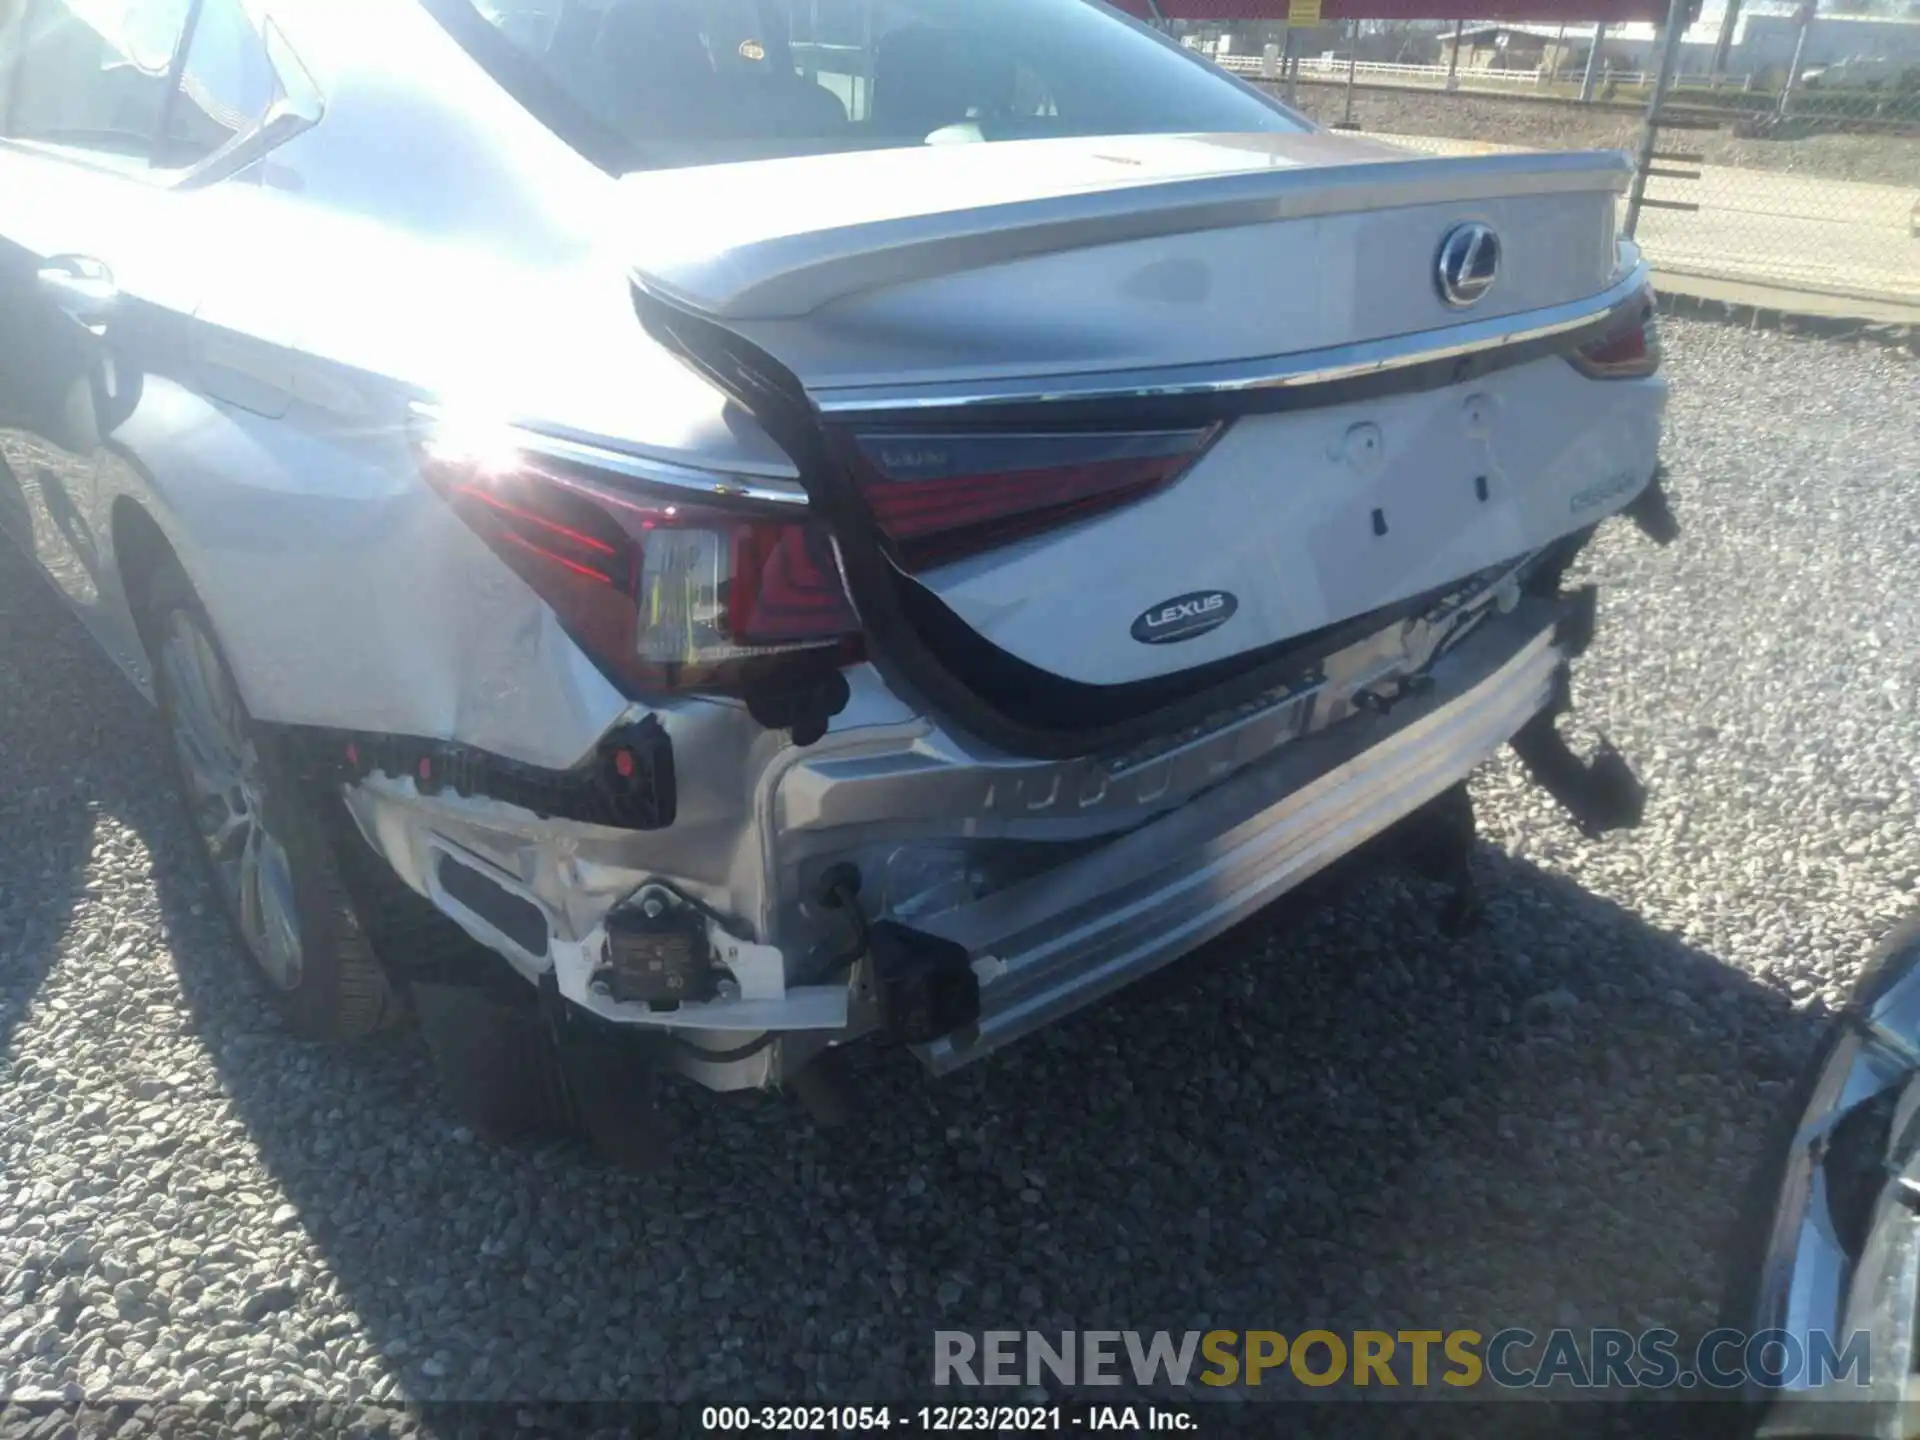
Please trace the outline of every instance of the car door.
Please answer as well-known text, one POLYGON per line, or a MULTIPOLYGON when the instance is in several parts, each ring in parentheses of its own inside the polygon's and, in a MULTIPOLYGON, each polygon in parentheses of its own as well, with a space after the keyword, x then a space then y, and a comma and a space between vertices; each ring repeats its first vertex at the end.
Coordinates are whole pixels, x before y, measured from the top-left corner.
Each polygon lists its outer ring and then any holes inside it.
POLYGON ((115 7, 82 0, 15 0, 0 42, 0 146, 0 453, 0 521, 84 615, 99 601, 100 539, 93 517, 94 475, 102 442, 139 405, 140 371, 122 361, 115 332, 119 295, 105 240, 136 225, 135 206, 121 203, 146 185, 192 0, 139 0, 115 7))
POLYGON ((138 488, 142 438, 180 428, 186 416, 166 399, 168 382, 192 380, 191 326, 208 268, 231 260, 202 192, 254 153, 245 142, 263 133, 284 96, 243 0, 0 0, 0 525, 38 562, 116 659, 136 666, 137 642, 117 580, 101 562, 110 538, 109 498, 138 488))

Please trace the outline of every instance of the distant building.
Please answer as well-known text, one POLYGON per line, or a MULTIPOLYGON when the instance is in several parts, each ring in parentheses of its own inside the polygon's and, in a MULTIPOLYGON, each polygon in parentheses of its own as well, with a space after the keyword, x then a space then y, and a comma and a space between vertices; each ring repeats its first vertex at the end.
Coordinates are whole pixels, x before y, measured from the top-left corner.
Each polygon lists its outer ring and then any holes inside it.
MULTIPOLYGON (((1547 69, 1558 74, 1584 69, 1595 29, 1591 24, 1561 26, 1517 23, 1487 23, 1466 26, 1460 34, 1461 69, 1547 69)), ((1812 19, 1802 63, 1807 67, 1873 60, 1897 66, 1920 65, 1920 19, 1821 13, 1812 19)), ((1794 12, 1743 11, 1737 18, 1724 72, 1732 76, 1784 71, 1792 60, 1799 28, 1794 12)), ((1658 26, 1636 22, 1607 27, 1602 44, 1602 63, 1615 70, 1638 71, 1657 67, 1658 26)), ((1684 74, 1705 74, 1711 67, 1723 11, 1705 12, 1682 36, 1679 70, 1684 74)), ((1450 31, 1439 38, 1443 64, 1455 40, 1450 31)))
MULTIPOLYGON (((1451 22, 1362 22, 1357 44, 1357 58, 1365 63, 1432 64, 1440 60, 1439 36, 1442 29, 1451 34, 1451 22)), ((1267 43, 1281 43, 1288 38, 1288 27, 1272 22, 1220 22, 1175 21, 1172 30, 1188 46, 1210 55, 1260 55, 1267 43)), ((1347 22, 1333 22, 1311 27, 1291 27, 1291 42, 1297 54, 1308 56, 1334 55, 1343 61, 1356 47, 1347 22)))
MULTIPOLYGON (((1560 70, 1569 68, 1571 54, 1576 48, 1583 59, 1591 40, 1591 27, 1563 27, 1530 25, 1505 23, 1484 23, 1465 27, 1458 33, 1459 70, 1560 70)), ((1448 63, 1456 43, 1456 35, 1449 33, 1440 36, 1441 63, 1448 63)))

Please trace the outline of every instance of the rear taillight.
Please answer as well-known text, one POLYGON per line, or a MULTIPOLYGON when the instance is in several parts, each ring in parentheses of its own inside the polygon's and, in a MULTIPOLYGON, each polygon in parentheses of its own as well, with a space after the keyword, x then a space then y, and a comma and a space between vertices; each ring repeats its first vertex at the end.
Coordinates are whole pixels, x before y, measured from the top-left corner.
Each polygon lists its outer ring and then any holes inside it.
POLYGON ((1598 340, 1574 352, 1568 357, 1576 367, 1591 378, 1610 379, 1642 378, 1653 374, 1662 363, 1654 295, 1649 289, 1644 291, 1624 322, 1598 340))
POLYGON ((425 416, 417 448, 423 474, 461 518, 550 605, 577 643, 623 688, 638 693, 684 690, 735 692, 787 672, 854 663, 863 654, 859 624, 844 588, 828 534, 820 524, 758 505, 648 483, 644 464, 616 474, 544 446, 540 437, 518 431, 475 432, 425 416))
POLYGON ((1217 432, 1218 427, 1177 431, 1057 434, 865 434, 858 437, 856 465, 861 488, 879 526, 892 542, 901 563, 909 570, 923 570, 1124 505, 1168 484, 1193 463, 1217 432))

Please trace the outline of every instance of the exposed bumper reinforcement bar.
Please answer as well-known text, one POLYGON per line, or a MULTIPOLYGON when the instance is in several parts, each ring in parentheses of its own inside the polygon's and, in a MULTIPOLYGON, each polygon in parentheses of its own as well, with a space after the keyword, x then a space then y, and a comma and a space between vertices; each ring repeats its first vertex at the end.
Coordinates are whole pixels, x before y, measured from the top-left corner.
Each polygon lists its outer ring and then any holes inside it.
POLYGON ((1552 703, 1565 657, 1554 639, 1554 607, 1531 603, 1468 639, 1433 666, 1433 689, 1396 705, 1390 715, 1359 717, 1296 746, 1078 862, 927 921, 926 929, 965 946, 981 979, 979 1021, 914 1050, 936 1074, 954 1070, 1126 985, 1223 932, 1454 785, 1552 703), (1514 634, 1532 634, 1515 651, 1514 634))

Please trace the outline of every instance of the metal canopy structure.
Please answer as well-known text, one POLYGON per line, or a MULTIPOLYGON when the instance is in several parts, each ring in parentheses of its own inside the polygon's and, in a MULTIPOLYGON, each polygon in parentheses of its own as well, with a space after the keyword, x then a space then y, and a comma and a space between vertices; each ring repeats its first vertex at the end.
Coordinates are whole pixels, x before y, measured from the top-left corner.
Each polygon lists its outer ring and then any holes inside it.
MULTIPOLYGON (((1658 22, 1666 19, 1669 7, 1665 0, 1321 0, 1317 15, 1323 21, 1366 20, 1483 20, 1564 24, 1658 22)), ((1289 0, 1113 0, 1120 8, 1144 19, 1182 20, 1216 22, 1241 21, 1280 23, 1289 20, 1289 0)))

